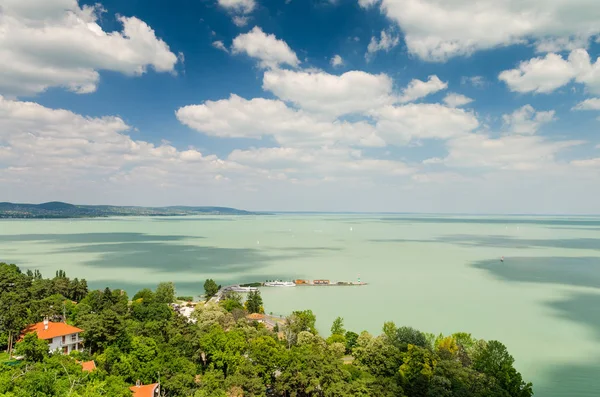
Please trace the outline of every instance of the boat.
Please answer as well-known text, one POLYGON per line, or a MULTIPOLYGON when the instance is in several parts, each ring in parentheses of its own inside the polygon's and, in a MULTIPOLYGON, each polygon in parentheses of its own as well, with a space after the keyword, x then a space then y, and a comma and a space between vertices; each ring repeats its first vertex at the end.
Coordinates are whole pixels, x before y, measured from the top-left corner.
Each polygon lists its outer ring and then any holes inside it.
POLYGON ((293 282, 288 281, 284 281, 278 280, 280 281, 266 281, 264 284, 265 287, 294 287, 297 285, 293 282))
POLYGON ((504 256, 502 256, 500 260, 502 262, 504 262, 504 256))

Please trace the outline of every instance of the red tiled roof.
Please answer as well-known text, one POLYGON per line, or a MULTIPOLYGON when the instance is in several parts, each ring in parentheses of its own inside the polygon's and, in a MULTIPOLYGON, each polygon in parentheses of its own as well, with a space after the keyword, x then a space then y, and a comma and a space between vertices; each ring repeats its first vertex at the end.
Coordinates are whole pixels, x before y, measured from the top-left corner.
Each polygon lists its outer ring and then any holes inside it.
POLYGON ((154 397, 154 393, 156 389, 159 385, 158 383, 154 383, 154 384, 147 385, 133 386, 129 388, 133 393, 133 397, 154 397))
POLYGON ((96 367, 95 363, 92 359, 92 361, 89 361, 81 363, 82 369, 82 371, 85 371, 90 372, 97 368, 96 367))
POLYGON ((262 314, 257 313, 254 313, 247 315, 246 318, 252 320, 262 320, 266 317, 262 314))
POLYGON ((59 322, 48 322, 48 329, 45 329, 44 322, 33 324, 24 329, 21 336, 21 340, 27 333, 36 332, 39 339, 50 339, 55 337, 60 336, 83 332, 83 330, 65 323, 59 322))

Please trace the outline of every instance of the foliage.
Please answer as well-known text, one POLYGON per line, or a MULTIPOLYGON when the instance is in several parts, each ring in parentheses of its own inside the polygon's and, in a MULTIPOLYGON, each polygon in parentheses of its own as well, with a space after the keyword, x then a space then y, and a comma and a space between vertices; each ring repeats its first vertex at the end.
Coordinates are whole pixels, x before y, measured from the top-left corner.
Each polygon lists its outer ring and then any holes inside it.
POLYGON ((193 300, 193 296, 178 296, 177 295, 176 300, 181 301, 192 302, 193 300))
MULTIPOLYGON (((172 283, 162 283, 154 290, 144 289, 135 294, 131 302, 123 291, 107 289, 87 292, 74 304, 70 302, 78 292, 73 287, 82 281, 69 280, 61 270, 51 279, 44 279, 39 272, 22 273, 15 265, 0 264, 0 333, 6 341, 18 338, 23 327, 40 315, 62 317, 63 304, 67 320, 84 330, 85 351, 68 356, 48 353, 48 344, 32 333, 25 336, 16 349, 26 360, 14 366, 0 365, 0 396, 13 397, 42 396, 102 397, 123 397, 132 395, 128 388, 138 380, 145 384, 156 382, 160 373, 161 389, 165 396, 226 397, 240 396, 330 397, 361 396, 406 397, 529 397, 533 394, 531 384, 525 382, 513 366, 514 360, 501 342, 477 340, 465 332, 448 336, 427 334, 409 327, 397 327, 393 322, 385 323, 381 336, 345 331, 341 317, 333 322, 330 336, 325 340, 317 334, 315 314, 309 310, 293 312, 281 327, 285 336, 283 340, 263 325, 247 323, 239 294, 228 294, 220 304, 210 303, 198 305, 192 314, 193 322, 173 311, 170 305, 176 293, 172 283), (83 372, 78 361, 94 360, 98 368, 91 373, 83 372)), ((249 310, 263 309, 260 294, 251 294, 246 305, 249 310)))
POLYGON ((21 356, 25 356, 25 360, 32 362, 38 362, 42 361, 48 354, 48 342, 42 339, 38 339, 37 333, 33 332, 25 335, 22 340, 16 344, 16 353, 21 356))
POLYGON ((264 313, 263 302, 260 292, 258 290, 252 291, 248 293, 247 299, 245 305, 245 309, 250 313, 264 313))
POLYGON ((208 300, 217 294, 219 288, 218 286, 213 279, 207 279, 204 284, 204 288, 206 300, 208 300))

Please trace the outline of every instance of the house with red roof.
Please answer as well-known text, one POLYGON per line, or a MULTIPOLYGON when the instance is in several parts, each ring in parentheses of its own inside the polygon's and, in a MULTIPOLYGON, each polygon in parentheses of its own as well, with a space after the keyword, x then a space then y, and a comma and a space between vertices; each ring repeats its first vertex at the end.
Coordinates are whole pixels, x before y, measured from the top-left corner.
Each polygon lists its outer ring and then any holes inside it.
POLYGON ((133 397, 159 397, 160 393, 160 384, 156 383, 147 385, 142 385, 138 383, 134 386, 130 387, 130 389, 133 393, 133 397))
POLYGON ((44 321, 39 323, 33 324, 24 329, 20 339, 22 339, 26 334, 34 332, 36 333, 38 338, 46 340, 49 345, 49 351, 53 352, 57 350, 64 354, 68 354, 74 350, 81 351, 83 348, 83 339, 80 334, 84 331, 83 330, 62 322, 51 322, 44 318, 44 321))

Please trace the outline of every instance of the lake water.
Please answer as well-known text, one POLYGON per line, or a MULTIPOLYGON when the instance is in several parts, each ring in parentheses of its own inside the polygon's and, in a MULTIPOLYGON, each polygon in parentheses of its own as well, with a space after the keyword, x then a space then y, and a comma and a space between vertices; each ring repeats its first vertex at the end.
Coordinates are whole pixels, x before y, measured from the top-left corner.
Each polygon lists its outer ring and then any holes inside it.
POLYGON ((471 332, 475 337, 502 340, 516 359, 516 366, 533 385, 537 396, 600 396, 600 218, 436 216, 392 215, 276 215, 260 217, 115 218, 71 220, 0 220, 0 261, 16 263, 23 268, 37 268, 48 277, 58 269, 64 269, 70 277, 86 278, 92 288, 125 288, 130 294, 143 287, 153 286, 160 281, 174 281, 179 295, 201 294, 205 278, 213 278, 221 285, 240 282, 303 278, 310 279, 355 280, 359 277, 370 284, 360 287, 304 287, 263 289, 266 311, 283 314, 308 307, 317 314, 319 330, 325 334, 336 315, 344 317, 347 329, 379 333, 383 322, 389 320, 433 333, 471 332))

